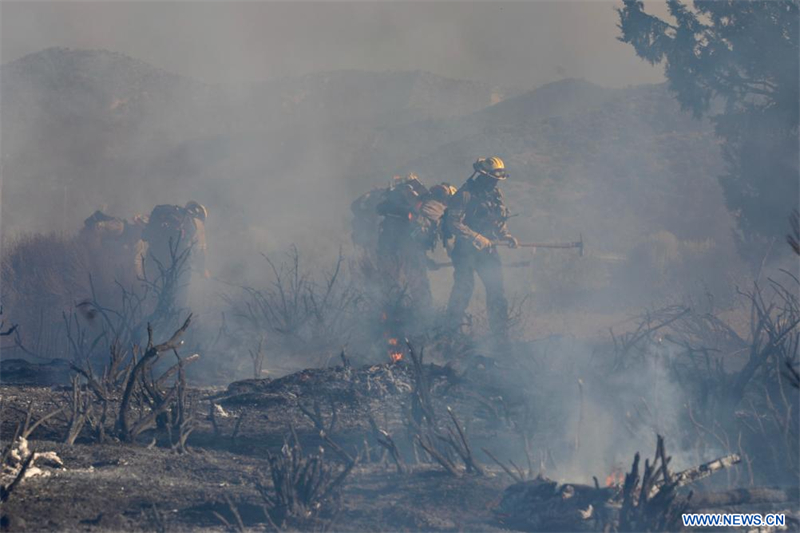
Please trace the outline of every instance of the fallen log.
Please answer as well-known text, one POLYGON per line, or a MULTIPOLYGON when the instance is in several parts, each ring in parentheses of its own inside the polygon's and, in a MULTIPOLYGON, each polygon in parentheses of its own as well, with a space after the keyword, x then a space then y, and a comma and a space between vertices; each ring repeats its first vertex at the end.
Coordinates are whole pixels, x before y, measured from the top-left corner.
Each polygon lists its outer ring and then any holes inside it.
POLYGON ((703 464, 680 472, 674 475, 674 481, 678 487, 685 486, 710 476, 716 472, 725 468, 732 466, 741 462, 741 457, 737 454, 731 454, 703 464))
MULTIPOLYGON (((708 477, 720 470, 724 469, 739 463, 742 460, 738 454, 731 454, 706 463, 673 474, 671 484, 674 484, 674 488, 677 488, 686 486, 708 477)), ((658 493, 658 492, 666 483, 662 481, 653 486, 649 494, 650 499, 658 493)))
POLYGON ((734 453, 674 474, 669 473, 670 458, 665 454, 663 439, 659 435, 654 462, 645 461, 645 468, 640 478, 638 452, 623 487, 616 486, 604 487, 576 484, 563 484, 544 478, 516 483, 507 488, 499 505, 495 510, 495 517, 504 526, 525 531, 600 531, 608 529, 619 531, 671 531, 684 509, 691 505, 691 509, 747 503, 782 502, 797 501, 797 488, 782 492, 778 489, 745 489, 704 495, 678 493, 677 489, 684 487, 740 462, 740 457, 734 453))

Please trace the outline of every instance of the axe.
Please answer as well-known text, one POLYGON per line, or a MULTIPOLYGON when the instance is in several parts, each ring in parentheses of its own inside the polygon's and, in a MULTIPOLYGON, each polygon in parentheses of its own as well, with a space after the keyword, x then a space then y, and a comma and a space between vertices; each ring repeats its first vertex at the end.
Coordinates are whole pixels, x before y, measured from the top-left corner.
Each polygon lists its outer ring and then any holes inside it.
MULTIPOLYGON (((558 243, 519 243, 517 247, 520 248, 551 248, 555 249, 578 248, 580 257, 583 257, 584 253, 584 243, 582 238, 582 234, 579 234, 579 240, 574 242, 558 243)), ((503 246, 510 247, 509 243, 505 241, 493 241, 493 246, 503 246)))

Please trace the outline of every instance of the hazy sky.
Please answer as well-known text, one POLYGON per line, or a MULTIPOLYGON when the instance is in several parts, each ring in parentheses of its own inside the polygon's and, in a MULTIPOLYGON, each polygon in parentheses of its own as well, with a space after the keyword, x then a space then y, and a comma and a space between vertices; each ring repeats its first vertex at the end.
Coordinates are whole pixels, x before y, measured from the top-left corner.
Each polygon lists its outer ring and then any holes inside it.
POLYGON ((636 58, 631 47, 617 41, 615 2, 600 0, 520 3, 404 2, 294 2, 290 3, 130 2, 1 2, 0 7, 0 57, 4 63, 47 47, 106 49, 123 53, 171 71, 212 83, 250 81, 322 70, 351 69, 378 70, 424 70, 455 78, 489 80, 500 85, 530 87, 565 77, 581 77, 608 86, 662 81, 662 71, 636 58))

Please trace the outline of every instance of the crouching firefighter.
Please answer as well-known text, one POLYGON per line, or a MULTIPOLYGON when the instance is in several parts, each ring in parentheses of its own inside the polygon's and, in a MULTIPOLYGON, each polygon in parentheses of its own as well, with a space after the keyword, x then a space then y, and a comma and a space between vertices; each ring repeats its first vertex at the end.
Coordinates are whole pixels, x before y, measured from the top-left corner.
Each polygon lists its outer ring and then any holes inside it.
POLYGON ((479 158, 473 166, 475 172, 450 200, 444 222, 444 229, 454 268, 454 283, 448 304, 447 319, 450 326, 455 329, 460 327, 474 290, 474 276, 476 272, 485 286, 488 319, 492 334, 499 340, 507 339, 508 306, 504 291, 503 271, 500 256, 494 244, 501 241, 513 248, 518 245, 517 239, 510 235, 507 225, 509 213, 498 185, 507 178, 504 162, 497 157, 479 158))

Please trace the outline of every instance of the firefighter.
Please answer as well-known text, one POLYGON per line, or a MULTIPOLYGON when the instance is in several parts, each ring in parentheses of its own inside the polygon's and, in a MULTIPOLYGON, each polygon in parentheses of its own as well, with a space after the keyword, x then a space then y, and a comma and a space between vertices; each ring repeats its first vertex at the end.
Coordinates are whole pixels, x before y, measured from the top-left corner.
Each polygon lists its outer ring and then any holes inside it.
POLYGON ((80 232, 80 237, 87 243, 94 247, 100 247, 109 242, 117 240, 122 237, 125 227, 125 223, 122 219, 108 215, 101 210, 97 210, 89 217, 84 221, 84 225, 80 232))
POLYGON ((205 223, 207 216, 207 209, 196 201, 190 201, 183 207, 175 205, 159 205, 154 208, 142 233, 141 245, 137 257, 141 274, 151 277, 171 272, 177 284, 177 295, 180 306, 185 303, 185 290, 193 274, 199 274, 208 279, 210 275, 206 267, 207 248, 205 230, 205 223))
POLYGON ((94 264, 93 273, 97 277, 109 276, 124 284, 134 283, 137 270, 129 268, 136 256, 143 228, 146 222, 146 217, 136 216, 130 221, 108 215, 98 210, 84 221, 84 225, 79 234, 79 238, 90 252, 94 264))
POLYGON ((499 185, 507 176, 504 162, 498 156, 478 159, 473 165, 474 173, 450 200, 444 222, 444 231, 454 268, 454 283, 448 304, 447 317, 449 324, 456 329, 461 326, 474 289, 474 274, 477 273, 485 287, 487 311, 491 331, 499 340, 507 337, 508 305, 504 292, 502 266, 499 254, 495 246, 496 242, 503 241, 513 248, 518 245, 518 240, 511 235, 507 227, 508 212, 499 185))
POLYGON ((428 193, 415 174, 410 174, 406 179, 398 182, 386 192, 383 199, 376 207, 377 214, 381 217, 377 245, 377 262, 385 296, 390 299, 406 294, 414 301, 425 307, 430 298, 430 288, 426 282, 426 277, 421 275, 426 267, 425 255, 412 236, 423 198, 428 193))
POLYGON ((446 183, 433 186, 429 191, 423 186, 415 174, 410 174, 407 178, 390 189, 385 198, 377 207, 377 212, 382 218, 378 242, 378 265, 384 281, 384 292, 388 295, 406 293, 418 317, 426 317, 433 309, 433 301, 428 274, 429 259, 426 252, 434 250, 439 241, 441 221, 445 211, 448 197, 456 190, 446 183))

